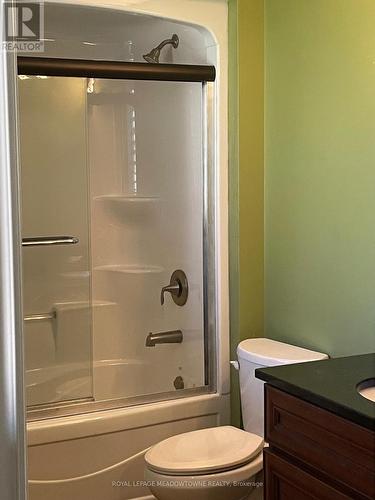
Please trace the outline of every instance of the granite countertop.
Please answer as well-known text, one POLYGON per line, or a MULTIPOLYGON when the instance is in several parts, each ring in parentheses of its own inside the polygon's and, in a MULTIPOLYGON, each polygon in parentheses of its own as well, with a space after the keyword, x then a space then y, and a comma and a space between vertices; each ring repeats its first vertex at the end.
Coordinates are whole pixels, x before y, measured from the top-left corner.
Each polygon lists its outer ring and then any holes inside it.
POLYGON ((375 403, 361 396, 357 391, 357 385, 361 382, 375 377, 375 353, 326 360, 256 369, 256 377, 266 382, 270 385, 291 394, 369 429, 375 429, 375 403))

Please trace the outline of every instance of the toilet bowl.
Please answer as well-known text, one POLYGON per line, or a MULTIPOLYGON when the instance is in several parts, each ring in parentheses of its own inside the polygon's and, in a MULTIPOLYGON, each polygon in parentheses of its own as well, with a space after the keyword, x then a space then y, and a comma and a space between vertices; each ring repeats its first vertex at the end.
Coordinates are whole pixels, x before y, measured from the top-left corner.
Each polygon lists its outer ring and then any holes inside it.
POLYGON ((238 500, 247 498, 256 485, 256 476, 262 469, 262 452, 264 444, 263 438, 254 434, 229 426, 222 426, 184 433, 167 439, 154 446, 145 454, 146 467, 145 476, 148 486, 155 497, 160 500, 224 500, 238 500))
POLYGON ((152 493, 159 500, 243 500, 253 496, 263 465, 263 448, 265 444, 263 438, 263 382, 255 378, 255 369, 263 367, 299 363, 327 359, 328 355, 264 338, 251 338, 238 344, 237 352, 240 374, 241 405, 245 431, 231 426, 223 426, 193 431, 171 437, 153 446, 145 455, 145 478, 152 493))

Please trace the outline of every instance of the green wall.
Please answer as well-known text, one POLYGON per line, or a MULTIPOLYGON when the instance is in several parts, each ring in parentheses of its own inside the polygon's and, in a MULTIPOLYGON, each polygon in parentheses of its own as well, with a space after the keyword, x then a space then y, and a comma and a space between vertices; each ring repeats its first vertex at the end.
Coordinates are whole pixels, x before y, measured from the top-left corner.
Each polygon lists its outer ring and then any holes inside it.
POLYGON ((265 334, 273 338, 320 350, 336 356, 375 351, 375 0, 266 0, 266 204, 265 262, 266 274, 265 297, 265 334))
MULTIPOLYGON (((230 192, 230 301, 231 327, 231 345, 232 359, 236 358, 235 353, 238 342, 244 338, 263 335, 264 307, 263 291, 264 287, 264 201, 263 196, 264 188, 264 0, 229 0, 229 120, 230 176, 229 180, 230 192)), ((232 370, 232 421, 237 426, 240 422, 240 405, 237 373, 232 370)))
MULTIPOLYGON (((229 30, 230 226, 230 295, 232 360, 238 341, 249 336, 265 336, 327 352, 333 356, 348 355, 375 350, 375 21, 375 0, 229 0, 229 30)), ((239 426, 240 418, 237 374, 232 371, 232 422, 239 426)))

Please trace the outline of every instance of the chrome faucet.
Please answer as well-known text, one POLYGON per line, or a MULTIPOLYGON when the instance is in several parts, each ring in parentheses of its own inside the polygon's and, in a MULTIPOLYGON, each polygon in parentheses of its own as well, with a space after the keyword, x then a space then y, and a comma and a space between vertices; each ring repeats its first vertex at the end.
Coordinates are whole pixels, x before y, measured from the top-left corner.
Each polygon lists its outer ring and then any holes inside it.
POLYGON ((183 270, 175 270, 171 276, 169 285, 164 286, 161 290, 160 301, 161 299, 161 305, 163 305, 165 300, 165 293, 168 292, 171 294, 173 300, 177 305, 182 306, 185 304, 188 298, 188 283, 187 278, 183 270))

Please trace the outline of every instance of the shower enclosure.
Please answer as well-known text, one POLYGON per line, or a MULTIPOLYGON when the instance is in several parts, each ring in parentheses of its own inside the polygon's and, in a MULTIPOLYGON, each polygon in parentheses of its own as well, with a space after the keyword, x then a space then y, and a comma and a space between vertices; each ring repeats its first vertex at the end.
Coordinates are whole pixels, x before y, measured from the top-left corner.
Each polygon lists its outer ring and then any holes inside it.
POLYGON ((215 354, 208 348, 213 321, 209 322, 208 267, 209 229, 207 223, 210 209, 205 189, 207 185, 206 152, 204 132, 207 101, 206 83, 49 76, 39 67, 40 75, 29 75, 21 64, 19 82, 20 108, 24 302, 25 320, 27 402, 34 417, 48 415, 48 410, 64 403, 61 412, 68 413, 84 410, 80 404, 88 402, 104 402, 107 407, 182 396, 187 392, 213 389, 209 359, 215 354), (184 275, 184 280, 170 279, 177 269, 184 275), (178 303, 178 296, 185 294, 186 303, 178 303))
POLYGON ((128 10, 45 2, 44 53, 18 55, 18 124, 22 249, 23 325, 27 411, 29 500, 110 500, 151 499, 149 490, 142 484, 145 450, 154 443, 178 433, 229 423, 229 352, 227 254, 227 171, 226 0, 197 0, 197 8, 191 12, 189 0, 177 0, 168 7, 175 12, 176 20, 154 15, 128 10), (113 488, 113 481, 135 482, 132 487, 113 488))
POLYGON ((212 83, 215 78, 215 68, 209 65, 155 64, 38 57, 18 57, 21 172, 24 317, 26 349, 26 394, 30 418, 36 419, 176 398, 215 391, 215 348, 214 209, 212 156, 209 133, 212 116, 212 83))

